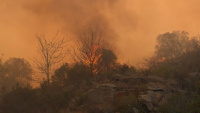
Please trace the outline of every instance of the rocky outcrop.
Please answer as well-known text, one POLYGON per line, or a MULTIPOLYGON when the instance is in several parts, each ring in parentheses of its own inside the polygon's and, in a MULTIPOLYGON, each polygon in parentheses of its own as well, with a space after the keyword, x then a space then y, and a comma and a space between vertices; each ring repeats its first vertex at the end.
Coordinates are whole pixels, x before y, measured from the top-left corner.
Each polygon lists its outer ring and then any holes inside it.
MULTIPOLYGON (((81 101, 82 100, 83 102, 81 106, 77 108, 79 108, 88 112, 95 113, 114 113, 113 108, 113 103, 116 99, 120 99, 121 97, 125 97, 130 95, 134 95, 143 106, 144 104, 145 110, 146 108, 148 112, 153 113, 157 110, 157 109, 167 98, 171 93, 174 93, 170 90, 173 90, 172 87, 175 84, 168 81, 158 77, 152 76, 139 76, 135 75, 131 76, 117 75, 117 76, 113 78, 113 80, 108 83, 100 84, 96 84, 96 86, 92 89, 88 90, 80 99, 75 99, 81 101)), ((132 112, 137 113, 139 112, 139 111, 133 106, 132 112)))
POLYGON ((172 94, 174 89, 173 89, 174 84, 172 81, 170 82, 161 78, 154 76, 139 76, 135 75, 133 76, 129 76, 117 75, 115 79, 114 80, 117 87, 117 91, 116 95, 118 96, 122 96, 132 94, 136 95, 138 97, 139 101, 145 105, 148 110, 148 111, 152 113, 156 111, 159 106, 168 98, 168 96, 172 94))
POLYGON ((162 86, 149 86, 148 89, 148 91, 144 94, 139 95, 139 100, 143 102, 146 106, 148 110, 152 112, 156 111, 156 110, 162 101, 162 100, 165 95, 164 87, 162 86))
POLYGON ((113 107, 112 103, 114 99, 116 86, 114 84, 108 83, 106 84, 101 84, 96 86, 96 88, 92 89, 85 93, 85 101, 86 103, 84 105, 84 109, 86 109, 90 111, 90 112, 99 113, 97 112, 109 113, 113 113, 113 107))

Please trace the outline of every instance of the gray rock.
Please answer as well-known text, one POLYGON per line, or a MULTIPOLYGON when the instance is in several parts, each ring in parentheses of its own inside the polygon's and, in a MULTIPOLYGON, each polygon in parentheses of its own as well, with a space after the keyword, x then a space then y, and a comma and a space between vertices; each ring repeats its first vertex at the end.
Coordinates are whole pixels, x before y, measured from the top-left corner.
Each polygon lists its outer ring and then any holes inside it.
POLYGON ((148 91, 144 94, 139 95, 139 99, 145 104, 148 110, 153 112, 156 111, 156 110, 160 104, 160 103, 162 100, 165 94, 164 91, 164 87, 162 86, 156 85, 158 86, 154 85, 152 85, 148 87, 148 91))

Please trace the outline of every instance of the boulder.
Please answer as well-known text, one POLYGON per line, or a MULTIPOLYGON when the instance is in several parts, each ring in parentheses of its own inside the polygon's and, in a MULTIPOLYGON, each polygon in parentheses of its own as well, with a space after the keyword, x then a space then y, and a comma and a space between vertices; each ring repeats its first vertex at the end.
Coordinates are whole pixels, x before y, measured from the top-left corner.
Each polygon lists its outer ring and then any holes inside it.
POLYGON ((86 103, 84 103, 84 108, 88 110, 90 111, 88 112, 92 112, 99 113, 97 112, 109 113, 113 113, 113 108, 112 110, 113 106, 112 103, 114 99, 116 86, 114 84, 108 83, 106 84, 101 84, 97 85, 95 89, 92 89, 90 90, 85 94, 86 98, 86 103))
POLYGON ((153 85, 155 86, 150 86, 148 87, 148 91, 146 93, 139 95, 139 100, 143 102, 146 106, 149 111, 154 112, 155 112, 158 107, 161 103, 164 96, 165 96, 164 88, 163 86, 155 85, 157 86, 153 85))

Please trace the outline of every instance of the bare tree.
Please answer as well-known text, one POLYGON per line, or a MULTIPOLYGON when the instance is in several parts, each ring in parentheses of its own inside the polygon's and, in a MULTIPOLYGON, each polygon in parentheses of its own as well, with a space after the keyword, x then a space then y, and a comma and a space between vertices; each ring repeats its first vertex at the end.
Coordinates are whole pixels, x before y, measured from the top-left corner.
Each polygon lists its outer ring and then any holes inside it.
POLYGON ((52 67, 60 63, 66 57, 66 53, 64 53, 64 50, 66 42, 68 42, 64 37, 61 39, 58 38, 58 32, 51 40, 47 40, 47 37, 46 39, 45 35, 38 36, 38 34, 36 37, 38 41, 38 48, 40 57, 39 59, 35 59, 34 61, 39 71, 45 74, 46 75, 48 86, 50 81, 50 76, 52 73, 52 67))
POLYGON ((92 76, 97 72, 97 67, 95 67, 99 64, 97 64, 102 54, 102 49, 104 45, 103 35, 102 34, 101 30, 97 27, 95 28, 90 28, 84 32, 79 34, 78 36, 78 40, 76 44, 79 52, 79 53, 80 54, 75 56, 79 59, 79 61, 83 62, 88 66, 92 76))

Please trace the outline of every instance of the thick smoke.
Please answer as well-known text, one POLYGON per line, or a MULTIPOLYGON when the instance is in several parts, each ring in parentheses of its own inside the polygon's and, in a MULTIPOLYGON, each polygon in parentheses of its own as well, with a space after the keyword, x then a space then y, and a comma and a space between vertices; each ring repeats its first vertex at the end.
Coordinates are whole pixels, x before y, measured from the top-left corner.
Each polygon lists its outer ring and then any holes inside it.
POLYGON ((73 39, 77 33, 89 26, 98 25, 103 30, 105 38, 116 48, 117 55, 122 61, 132 63, 130 64, 135 64, 146 56, 150 55, 154 51, 155 37, 159 34, 166 32, 170 32, 174 30, 185 30, 192 34, 198 34, 200 27, 200 15, 199 17, 200 7, 197 5, 200 4, 200 0, 192 0, 188 1, 184 0, 134 0, 16 0, 1 0, 0 9, 1 16, 0 21, 0 53, 4 53, 5 57, 21 57, 30 58, 37 53, 37 49, 35 35, 38 34, 45 34, 49 37, 51 37, 59 30, 61 36, 65 36, 73 39))
POLYGON ((118 38, 117 34, 115 33, 116 32, 116 27, 123 30, 124 28, 129 29, 134 29, 136 22, 135 24, 133 13, 128 10, 125 6, 125 2, 124 2, 117 0, 104 0, 106 1, 98 0, 49 0, 45 1, 41 1, 35 2, 31 4, 29 3, 24 5, 27 10, 31 12, 37 17, 38 17, 38 21, 40 21, 45 25, 57 24, 62 30, 65 34, 75 34, 80 31, 84 29, 87 29, 88 26, 96 26, 100 27, 107 38, 118 38))

